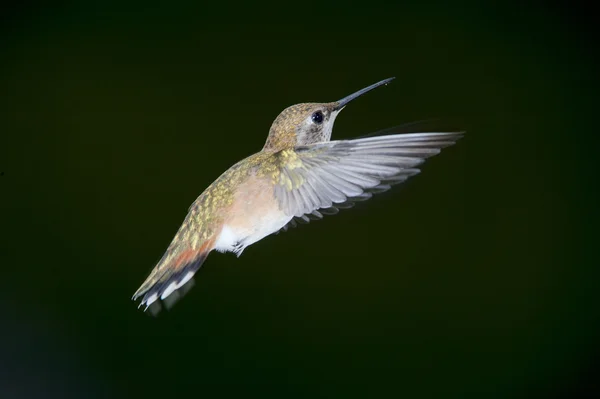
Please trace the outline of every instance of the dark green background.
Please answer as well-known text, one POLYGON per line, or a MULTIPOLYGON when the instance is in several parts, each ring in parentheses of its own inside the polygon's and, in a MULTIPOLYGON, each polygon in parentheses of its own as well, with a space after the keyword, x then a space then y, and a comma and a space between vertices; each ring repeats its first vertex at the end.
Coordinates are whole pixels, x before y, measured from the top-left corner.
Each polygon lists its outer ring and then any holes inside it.
POLYGON ((1 293, 0 398, 333 397, 471 398, 566 397, 584 392, 583 383, 594 379, 593 364, 598 348, 598 272, 591 251, 597 211, 587 211, 597 180, 592 164, 597 131, 597 96, 592 79, 596 72, 585 27, 563 8, 507 4, 497 9, 468 3, 404 5, 284 2, 259 6, 172 2, 159 7, 144 2, 121 5, 20 6, 4 12, 0 48, 1 293), (423 173, 403 186, 339 215, 265 240, 246 250, 242 256, 211 254, 191 291, 173 310, 153 319, 137 310, 130 298, 169 243, 192 201, 226 168, 262 147, 271 122, 284 107, 300 102, 334 100, 391 75, 398 79, 348 106, 335 123, 334 138, 350 138, 393 125, 434 117, 469 131, 465 139, 425 164, 423 173))

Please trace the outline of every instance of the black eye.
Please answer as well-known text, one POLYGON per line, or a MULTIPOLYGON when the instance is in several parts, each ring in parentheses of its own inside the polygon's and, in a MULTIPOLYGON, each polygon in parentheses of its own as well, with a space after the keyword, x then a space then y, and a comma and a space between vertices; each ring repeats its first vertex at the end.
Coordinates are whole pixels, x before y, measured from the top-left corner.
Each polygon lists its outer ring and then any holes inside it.
POLYGON ((312 114, 311 118, 314 123, 321 124, 323 121, 323 114, 321 111, 317 111, 312 114))

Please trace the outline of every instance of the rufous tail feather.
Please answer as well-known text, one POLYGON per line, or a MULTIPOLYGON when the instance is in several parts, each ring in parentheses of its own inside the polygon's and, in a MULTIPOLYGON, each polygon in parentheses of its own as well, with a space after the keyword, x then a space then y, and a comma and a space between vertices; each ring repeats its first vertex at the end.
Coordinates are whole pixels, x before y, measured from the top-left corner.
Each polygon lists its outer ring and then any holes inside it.
POLYGON ((145 310, 153 303, 159 299, 163 300, 191 280, 194 275, 201 266, 210 252, 213 248, 213 240, 204 242, 199 248, 194 249, 185 244, 181 244, 169 249, 150 274, 133 296, 133 300, 143 297, 139 306, 146 306, 145 310))

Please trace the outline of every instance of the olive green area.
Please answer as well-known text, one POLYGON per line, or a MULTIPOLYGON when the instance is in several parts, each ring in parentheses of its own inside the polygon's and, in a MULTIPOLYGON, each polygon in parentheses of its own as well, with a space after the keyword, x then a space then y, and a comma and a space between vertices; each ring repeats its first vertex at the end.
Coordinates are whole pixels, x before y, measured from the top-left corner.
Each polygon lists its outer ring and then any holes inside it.
POLYGON ((593 196, 597 180, 592 163, 598 132, 592 42, 562 10, 510 4, 495 7, 464 3, 363 5, 285 2, 260 6, 174 1, 157 7, 144 2, 24 7, 12 10, 3 20, 0 39, 0 240, 2 335, 0 350, 1 397, 20 398, 273 398, 478 398, 561 397, 576 388, 598 348, 598 267, 591 247, 597 227, 593 196), (154 318, 138 310, 130 298, 164 252, 197 196, 228 167, 262 148, 273 120, 284 108, 295 103, 334 101, 391 75, 397 79, 349 104, 337 118, 332 139, 352 138, 398 124, 435 117, 440 125, 467 130, 465 139, 423 164, 423 172, 403 185, 337 215, 267 238, 245 250, 241 257, 212 253, 196 277, 196 285, 176 306, 154 318))

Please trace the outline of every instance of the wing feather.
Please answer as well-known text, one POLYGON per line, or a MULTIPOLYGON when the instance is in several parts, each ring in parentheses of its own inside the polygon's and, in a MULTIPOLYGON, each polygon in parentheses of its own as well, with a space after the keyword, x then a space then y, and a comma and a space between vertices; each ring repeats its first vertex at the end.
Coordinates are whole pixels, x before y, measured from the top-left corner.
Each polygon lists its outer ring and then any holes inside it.
POLYGON ((417 167, 424 162, 426 158, 436 155, 444 148, 453 144, 462 137, 462 132, 450 133, 415 133, 370 137, 352 140, 333 141, 302 146, 295 149, 301 163, 290 166, 283 166, 281 171, 283 177, 276 186, 274 192, 281 209, 294 218, 290 223, 294 228, 297 222, 305 223, 312 219, 320 219, 326 214, 336 214, 339 209, 353 206, 354 202, 368 200, 373 194, 389 190, 392 185, 401 183, 420 172, 417 167))

